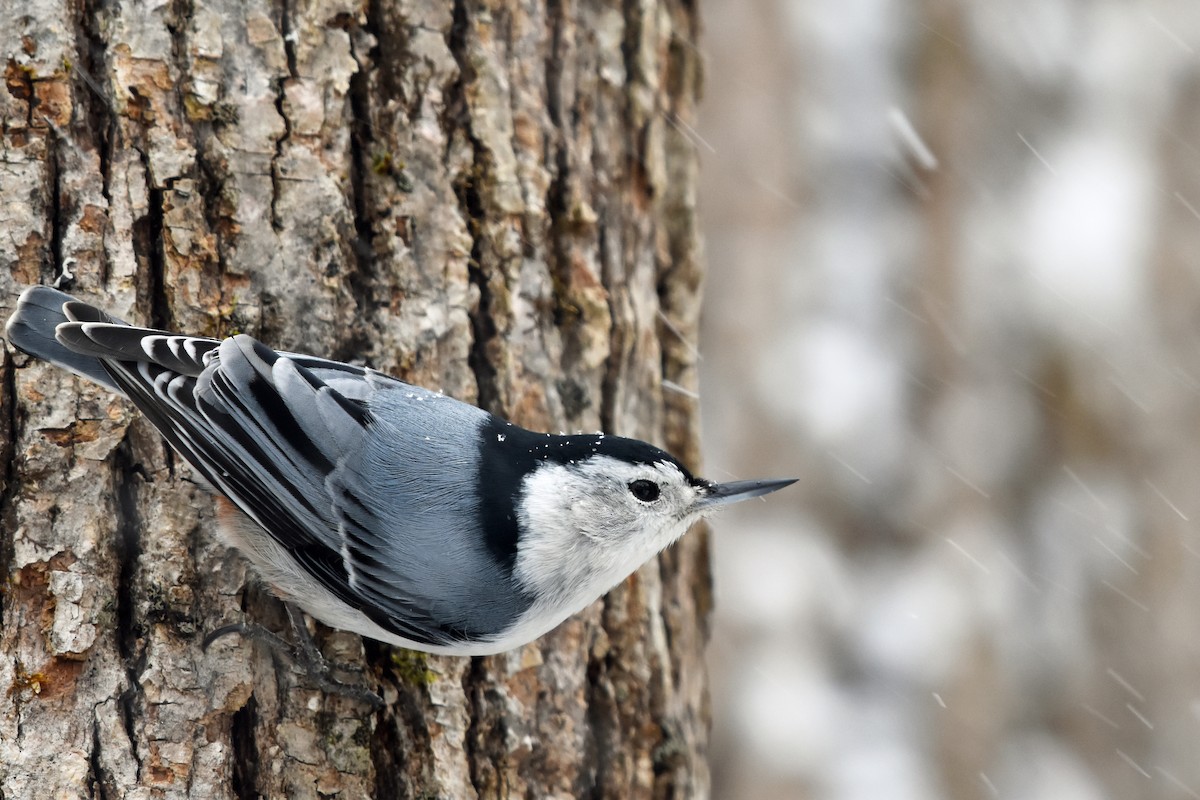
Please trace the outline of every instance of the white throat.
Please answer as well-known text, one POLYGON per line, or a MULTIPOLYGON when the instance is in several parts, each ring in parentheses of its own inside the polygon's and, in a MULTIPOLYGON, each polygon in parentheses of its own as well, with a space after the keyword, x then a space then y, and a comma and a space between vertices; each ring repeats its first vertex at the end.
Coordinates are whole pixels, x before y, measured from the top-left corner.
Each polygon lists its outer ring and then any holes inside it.
POLYGON ((585 607, 617 584, 685 532, 692 518, 684 517, 695 496, 676 466, 669 464, 630 464, 608 457, 595 457, 573 465, 545 463, 526 477, 517 511, 522 532, 513 574, 522 585, 550 608, 563 608, 563 618, 585 607), (628 484, 649 475, 667 487, 661 506, 641 503, 629 496, 628 484))

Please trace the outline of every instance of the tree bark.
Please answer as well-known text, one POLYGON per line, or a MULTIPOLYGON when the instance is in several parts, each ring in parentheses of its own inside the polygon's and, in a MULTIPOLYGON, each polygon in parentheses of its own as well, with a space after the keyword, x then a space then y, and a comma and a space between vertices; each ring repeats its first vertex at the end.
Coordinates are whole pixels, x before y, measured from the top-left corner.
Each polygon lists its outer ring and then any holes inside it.
MULTIPOLYGON (((695 152, 686 134, 699 83, 695 9, 685 0, 630 0, 622 4, 398 0, 394 2, 219 0, 33 0, 0 4, 5 79, 0 95, 0 295, 9 308, 24 285, 52 282, 135 322, 217 336, 246 331, 277 347, 357 360, 543 430, 603 430, 649 439, 696 463, 695 342, 701 272, 694 216, 695 152)), ((608 597, 537 643, 490 659, 437 658, 396 650, 318 626, 318 640, 329 657, 360 663, 388 703, 380 713, 316 689, 304 674, 258 645, 229 636, 202 652, 204 633, 245 618, 284 630, 282 610, 236 556, 215 543, 212 500, 132 406, 83 381, 9 350, 0 370, 3 535, 0 539, 0 798, 57 797, 695 797, 707 793, 707 700, 702 658, 710 599, 706 539, 695 532, 608 597)))

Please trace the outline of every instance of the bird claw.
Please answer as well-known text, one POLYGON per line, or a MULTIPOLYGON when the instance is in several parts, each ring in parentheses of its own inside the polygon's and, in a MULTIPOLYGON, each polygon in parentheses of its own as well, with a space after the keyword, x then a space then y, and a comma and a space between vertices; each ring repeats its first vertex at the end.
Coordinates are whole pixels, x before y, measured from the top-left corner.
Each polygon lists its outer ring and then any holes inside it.
POLYGON ((218 638, 233 634, 267 645, 273 652, 283 654, 294 664, 304 669, 310 679, 323 691, 339 695, 365 703, 377 711, 386 704, 380 696, 366 687, 344 683, 333 675, 335 671, 361 674, 365 671, 360 665, 328 660, 320 651, 309 632, 301 611, 289 603, 284 603, 296 642, 289 642, 272 631, 255 623, 233 623, 222 626, 209 633, 202 642, 202 648, 205 652, 218 638))

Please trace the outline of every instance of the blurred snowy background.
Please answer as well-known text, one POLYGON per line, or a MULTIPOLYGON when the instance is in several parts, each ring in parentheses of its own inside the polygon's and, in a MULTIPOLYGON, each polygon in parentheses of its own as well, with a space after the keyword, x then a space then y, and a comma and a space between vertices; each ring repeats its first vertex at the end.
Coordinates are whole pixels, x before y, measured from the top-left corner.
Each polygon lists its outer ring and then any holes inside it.
POLYGON ((1200 798, 1200 1, 1136 0, 705 0, 706 103, 695 137, 704 162, 703 213, 710 271, 703 342, 706 450, 711 478, 800 476, 797 487, 717 518, 718 631, 710 652, 714 668, 714 768, 717 798, 854 800, 1200 798))

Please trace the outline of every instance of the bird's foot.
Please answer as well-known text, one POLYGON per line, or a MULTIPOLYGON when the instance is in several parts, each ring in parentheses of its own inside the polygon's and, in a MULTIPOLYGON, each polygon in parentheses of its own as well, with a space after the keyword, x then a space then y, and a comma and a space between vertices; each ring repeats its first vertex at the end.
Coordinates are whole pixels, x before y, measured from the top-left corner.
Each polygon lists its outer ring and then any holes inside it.
POLYGON ((364 686, 345 683, 335 676, 334 672, 364 673, 360 665, 327 660, 314 641, 301 611, 291 604, 284 602, 295 641, 291 643, 272 631, 255 623, 235 623, 222 626, 209 633, 202 642, 202 649, 206 651, 219 638, 232 634, 266 645, 272 652, 284 655, 291 662, 304 669, 310 679, 322 690, 362 702, 377 710, 386 705, 380 696, 364 686))

